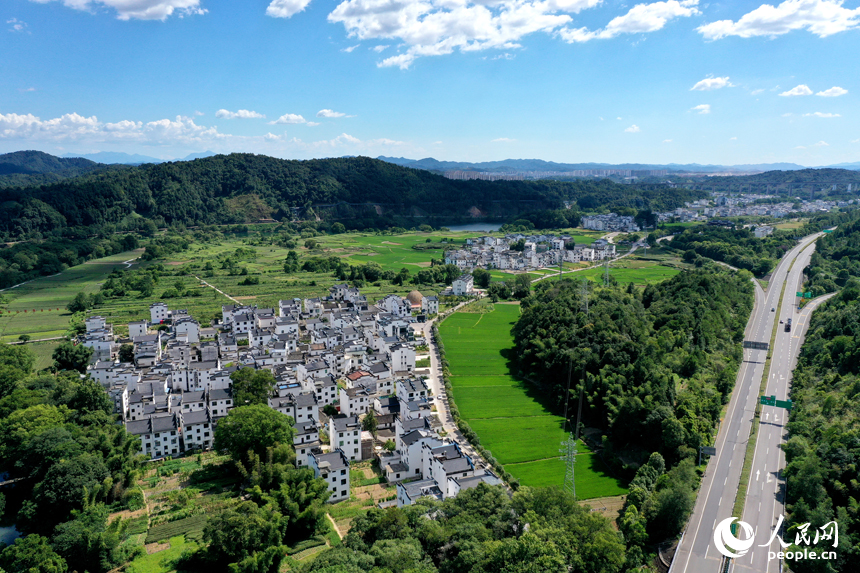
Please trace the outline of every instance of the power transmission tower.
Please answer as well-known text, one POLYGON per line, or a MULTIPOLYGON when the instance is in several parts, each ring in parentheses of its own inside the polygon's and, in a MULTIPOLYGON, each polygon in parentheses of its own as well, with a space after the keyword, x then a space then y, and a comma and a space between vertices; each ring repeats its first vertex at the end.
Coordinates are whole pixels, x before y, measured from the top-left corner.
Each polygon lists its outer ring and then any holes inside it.
POLYGON ((577 449, 576 446, 576 441, 573 434, 569 434, 568 440, 561 442, 562 448, 559 450, 565 463, 566 468, 563 489, 570 492, 576 498, 575 482, 574 475, 574 467, 576 460, 577 449))
POLYGON ((604 286, 608 286, 609 284, 610 279, 609 268, 609 259, 607 258, 604 263, 604 286))
MULTIPOLYGON (((575 478, 575 467, 580 423, 584 388, 586 378, 585 365, 583 361, 583 369, 575 428, 573 432, 569 432, 567 440, 562 442, 560 452, 566 468, 563 489, 570 492, 576 499, 575 478)), ((564 418, 566 424, 568 421, 568 412, 573 363, 573 358, 571 354, 565 399, 564 418)), ((582 310, 589 317, 588 284, 588 280, 583 278, 581 292, 582 310)))

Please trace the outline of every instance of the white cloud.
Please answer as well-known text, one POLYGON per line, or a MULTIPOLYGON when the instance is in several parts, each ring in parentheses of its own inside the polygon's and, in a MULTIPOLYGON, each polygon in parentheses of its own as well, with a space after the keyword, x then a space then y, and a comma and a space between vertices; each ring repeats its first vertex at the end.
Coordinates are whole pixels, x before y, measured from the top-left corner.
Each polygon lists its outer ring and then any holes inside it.
POLYGON ((730 140, 731 141, 736 141, 737 139, 736 135, 735 137, 731 137, 730 140))
POLYGON ((753 95, 758 95, 764 92, 766 90, 759 88, 761 89, 756 89, 751 91, 750 94, 753 95))
POLYGON ((360 44, 358 44, 351 46, 347 47, 342 50, 343 52, 350 53, 360 46, 360 44))
POLYGON ((672 143, 673 140, 671 139, 667 139, 663 140, 663 143, 672 143))
POLYGON ((782 117, 792 117, 793 115, 792 113, 788 112, 782 114, 782 117))
POLYGON ((640 132, 640 128, 636 125, 634 124, 624 130, 626 132, 632 133, 636 133, 640 132))
POLYGON ((264 134, 263 139, 269 142, 282 141, 282 137, 271 133, 271 132, 264 134))
POLYGON ((35 92, 36 90, 37 89, 33 87, 30 87, 26 88, 19 88, 18 91, 21 92, 35 92))
POLYGON ((205 114, 205 113, 198 110, 195 110, 194 115, 197 116, 204 116, 205 114))
POLYGON ((307 126, 312 127, 318 126, 322 124, 318 122, 310 122, 310 121, 306 123, 307 126))
POLYGON ((526 35, 538 32, 553 34, 572 21, 570 14, 601 4, 599 0, 344 0, 327 16, 330 23, 342 23, 349 36, 360 40, 383 39, 397 40, 403 51, 378 62, 379 67, 399 67, 406 70, 418 57, 450 54, 456 51, 466 52, 490 49, 512 49, 520 47, 519 41, 526 35))
POLYGON ((822 140, 814 144, 814 146, 819 147, 825 147, 830 145, 826 142, 822 140))
POLYGON ((836 86, 826 89, 815 94, 818 96, 827 97, 838 97, 847 94, 849 90, 836 86))
POLYGON ((731 36, 738 36, 744 38, 759 36, 775 37, 796 30, 805 29, 821 38, 858 27, 860 23, 860 9, 847 9, 842 6, 844 0, 786 0, 777 6, 764 4, 743 16, 736 22, 729 20, 716 21, 696 28, 707 40, 715 40, 731 36))
POLYGON ((9 29, 10 32, 22 32, 27 31, 26 28, 28 27, 26 23, 16 18, 12 18, 8 20, 7 19, 6 24, 12 25, 9 29))
POLYGON ((177 12, 180 17, 203 14, 208 12, 200 7, 200 0, 32 0, 41 3, 47 3, 53 1, 61 1, 65 6, 79 10, 92 11, 101 6, 115 9, 117 13, 117 18, 121 20, 137 19, 148 20, 163 20, 177 12))
POLYGON ((801 84, 787 91, 780 93, 779 96, 787 97, 798 96, 805 96, 813 94, 812 90, 805 84, 801 84))
POLYGON ((734 84, 731 83, 728 76, 724 77, 714 77, 710 76, 696 83, 691 89, 691 91, 708 91, 728 87, 734 87, 734 84))
POLYGON ((249 110, 241 109, 235 112, 224 109, 219 109, 215 115, 217 118, 230 119, 252 119, 265 118, 265 115, 249 110))
POLYGON ((31 114, 22 115, 10 113, 5 115, 0 114, 0 139, 15 139, 59 142, 64 141, 112 142, 131 141, 151 144, 172 143, 194 143, 230 137, 217 133, 217 128, 210 128, 196 125, 191 118, 179 116, 174 120, 165 119, 147 122, 124 120, 114 123, 100 122, 96 116, 85 117, 73 112, 47 121, 31 114))
POLYGON ((620 121, 621 119, 622 121, 622 117, 618 116, 620 117, 615 118, 620 121))
POLYGON ((292 114, 288 113, 281 116, 276 120, 269 122, 270 125, 285 124, 302 124, 307 123, 303 116, 296 114, 292 114))
POLYGON ((391 47, 388 45, 378 45, 374 47, 371 49, 377 53, 380 53, 389 47, 391 47))
POLYGON ((708 104, 702 104, 691 108, 691 110, 696 111, 700 114, 709 114, 711 111, 711 106, 708 104))
POLYGON ((802 115, 805 117, 832 118, 837 118, 842 116, 838 113, 820 112, 814 112, 812 113, 807 113, 802 115))
POLYGON ((345 113, 334 111, 330 109, 323 109, 316 113, 316 117, 327 118, 334 118, 351 117, 355 116, 347 115, 345 113))
POLYGON ((626 13, 611 20, 603 30, 590 31, 586 28, 571 29, 566 28, 559 31, 560 36, 569 43, 580 42, 585 42, 595 39, 610 39, 623 34, 631 34, 652 32, 662 29, 667 22, 678 17, 687 17, 700 14, 696 7, 698 0, 669 0, 661 2, 656 2, 649 4, 637 4, 626 13))
POLYGON ((517 139, 507 138, 497 138, 492 140, 491 141, 491 142, 496 143, 506 143, 515 142, 516 140, 517 139))
POLYGON ((805 150, 807 148, 804 146, 797 146, 793 149, 805 150))
POLYGON ((278 18, 288 18, 304 10, 310 2, 312 0, 272 0, 266 10, 266 15, 278 18))
POLYGON ((851 140, 851 143, 860 143, 860 139, 854 139, 856 140, 851 140))

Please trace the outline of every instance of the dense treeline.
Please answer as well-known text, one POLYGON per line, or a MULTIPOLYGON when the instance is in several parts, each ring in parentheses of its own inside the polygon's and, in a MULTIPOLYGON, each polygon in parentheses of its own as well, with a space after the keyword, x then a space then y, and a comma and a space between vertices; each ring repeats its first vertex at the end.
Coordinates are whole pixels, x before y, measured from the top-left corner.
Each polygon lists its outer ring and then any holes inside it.
POLYGON ((17 187, 27 187, 48 184, 102 170, 124 168, 119 166, 110 166, 81 158, 61 158, 37 151, 20 151, 0 155, 0 188, 17 187))
POLYGON ((836 551, 837 561, 793 561, 790 568, 798 573, 809 573, 822 571, 851 572, 860 570, 860 486, 856 467, 860 458, 860 412, 856 404, 860 393, 860 282, 852 277, 841 292, 814 312, 793 378, 791 396, 794 403, 787 427, 790 437, 784 448, 786 454, 787 506, 790 521, 785 541, 794 541, 800 525, 810 523, 809 532, 810 542, 818 528, 834 520, 838 523, 838 549, 832 549, 832 542, 821 542, 811 547, 810 551, 836 551))
POLYGON ((306 573, 402 573, 580 573, 591 572, 612 573, 625 570, 626 557, 624 540, 603 516, 579 505, 571 495, 554 488, 521 488, 511 498, 503 488, 479 484, 476 488, 462 491, 459 495, 439 503, 423 500, 405 508, 373 509, 354 520, 342 547, 326 551, 300 570, 306 573))
MULTIPOLYGON (((516 363, 525 378, 532 381, 557 410, 562 411, 569 372, 574 373, 570 399, 575 405, 581 386, 584 394, 583 424, 601 429, 608 458, 616 456, 632 466, 643 463, 650 452, 658 451, 669 466, 692 463, 699 447, 711 444, 722 405, 728 401, 742 354, 739 346, 752 305, 753 293, 748 273, 734 273, 709 265, 644 289, 591 286, 587 316, 580 284, 568 280, 538 283, 534 294, 522 300, 523 314, 514 329, 516 363)), ((636 509, 647 519, 650 535, 675 533, 683 520, 669 525, 649 501, 652 490, 644 486, 636 509)), ((692 509, 693 489, 674 491, 673 499, 683 501, 678 511, 692 509)), ((660 472, 647 482, 653 489, 660 472)))
POLYGON ((860 210, 856 210, 842 217, 847 220, 827 221, 835 225, 840 225, 831 233, 826 234, 818 240, 806 274, 808 278, 805 289, 812 292, 814 296, 819 296, 828 292, 832 292, 845 285, 851 277, 860 277, 860 210))
POLYGON ((435 216, 461 217, 478 216, 509 217, 523 211, 562 208, 565 201, 575 202, 581 211, 601 207, 668 208, 677 206, 703 193, 668 189, 640 190, 606 180, 596 182, 452 181, 426 171, 410 169, 366 157, 295 161, 245 154, 233 154, 183 162, 158 164, 101 172, 48 186, 0 190, 0 233, 12 238, 27 233, 49 233, 65 227, 88 227, 120 224, 134 213, 160 225, 178 222, 189 224, 228 223, 255 220, 261 217, 292 218, 294 214, 310 218, 322 213, 326 219, 364 226, 380 213, 407 218, 435 216))
POLYGON ((0 245, 0 288, 5 288, 40 276, 56 274, 72 266, 78 265, 90 259, 103 257, 137 248, 140 242, 134 235, 108 237, 99 239, 57 240, 18 243, 11 246, 0 245))
MULTIPOLYGON (((125 538, 122 522, 108 522, 108 512, 125 508, 139 509, 143 502, 142 492, 134 486, 140 468, 139 442, 114 421, 112 403, 102 386, 88 378, 81 379, 77 370, 61 371, 57 374, 32 374, 35 358, 26 346, 3 346, 0 350, 0 473, 19 481, 7 493, 5 513, 17 512, 15 525, 25 536, 0 553, 0 567, 10 571, 85 571, 101 573, 127 561, 137 549, 120 544, 125 538)), ((87 349, 66 344, 54 352, 57 368, 78 366, 73 359, 76 349, 87 349)))
POLYGON ((820 169, 783 170, 774 170, 752 175, 724 176, 711 176, 704 179, 693 179, 689 177, 669 176, 668 180, 680 185, 688 183, 719 191, 736 191, 751 188, 753 192, 765 193, 769 190, 773 193, 784 192, 790 188, 794 190, 791 198, 799 195, 802 188, 804 198, 808 198, 810 189, 815 190, 815 198, 845 195, 847 184, 852 184, 855 197, 860 180, 860 171, 846 169, 822 168, 820 169), (839 187, 835 191, 831 189, 833 184, 839 187))
POLYGON ((686 230, 672 238, 671 247, 683 252, 685 260, 693 262, 697 255, 724 262, 733 266, 750 271, 757 276, 764 276, 773 269, 780 258, 796 244, 793 232, 776 230, 770 235, 763 238, 756 238, 752 230, 747 228, 735 229, 717 226, 698 226, 686 230))

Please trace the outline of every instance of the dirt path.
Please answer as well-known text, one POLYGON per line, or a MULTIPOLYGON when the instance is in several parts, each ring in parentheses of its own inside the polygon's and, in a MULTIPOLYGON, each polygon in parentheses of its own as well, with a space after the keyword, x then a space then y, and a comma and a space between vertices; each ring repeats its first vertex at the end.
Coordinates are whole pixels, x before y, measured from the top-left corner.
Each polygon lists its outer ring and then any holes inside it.
POLYGON ((200 278, 195 275, 192 275, 204 285, 209 287, 213 289, 230 300, 240 305, 243 304, 239 300, 228 295, 213 285, 200 278))
POLYGON ((340 539, 342 540, 343 536, 340 531, 336 523, 333 519, 329 513, 326 513, 326 516, 329 521, 340 539))

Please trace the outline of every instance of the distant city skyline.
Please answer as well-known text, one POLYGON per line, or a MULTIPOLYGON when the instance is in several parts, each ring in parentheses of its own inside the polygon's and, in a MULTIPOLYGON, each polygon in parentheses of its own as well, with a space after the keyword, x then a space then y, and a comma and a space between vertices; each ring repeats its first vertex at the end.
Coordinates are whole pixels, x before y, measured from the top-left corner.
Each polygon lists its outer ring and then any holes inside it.
POLYGON ((317 0, 265 0, 248 4, 209 0, 6 0, 1 6, 0 153, 33 148, 57 155, 120 152, 169 160, 208 150, 218 153, 249 152, 294 159, 350 155, 387 156, 477 162, 523 157, 566 163, 733 164, 790 162, 810 167, 860 161, 859 80, 850 70, 851 55, 860 51, 860 2, 828 0, 707 4, 692 0, 669 0, 631 4, 606 0, 501 0, 491 4, 462 0, 346 0, 325 4, 317 0))

